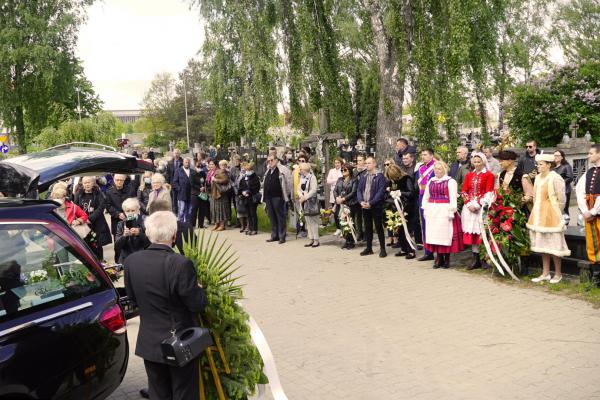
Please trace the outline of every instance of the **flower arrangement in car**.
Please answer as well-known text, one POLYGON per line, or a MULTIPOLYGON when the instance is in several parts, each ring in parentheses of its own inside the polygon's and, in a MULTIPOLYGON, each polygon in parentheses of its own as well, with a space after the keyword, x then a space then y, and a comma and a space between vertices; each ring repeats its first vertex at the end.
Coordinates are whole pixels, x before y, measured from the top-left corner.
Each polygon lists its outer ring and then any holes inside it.
POLYGON ((42 270, 35 270, 30 272, 28 276, 27 281, 31 284, 40 282, 45 281, 48 279, 48 274, 46 270, 40 269, 42 270))
MULTIPOLYGON (((527 218, 523 210, 522 200, 523 194, 516 191, 512 191, 501 187, 496 190, 494 202, 490 205, 485 224, 490 227, 491 232, 499 247, 502 254, 508 265, 514 269, 519 263, 519 257, 529 254, 530 241, 528 232, 526 226, 527 218)), ((481 245, 482 255, 489 259, 486 253, 485 247, 481 245)), ((492 246, 492 251, 496 254, 496 249, 492 246)))

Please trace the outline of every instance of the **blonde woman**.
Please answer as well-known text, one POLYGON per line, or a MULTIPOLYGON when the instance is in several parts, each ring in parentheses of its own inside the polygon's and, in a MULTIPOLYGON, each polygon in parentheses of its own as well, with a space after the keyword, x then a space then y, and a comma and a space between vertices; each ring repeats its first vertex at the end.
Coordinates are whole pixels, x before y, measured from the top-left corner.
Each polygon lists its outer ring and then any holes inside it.
POLYGON ((566 226, 562 211, 566 202, 565 183, 562 177, 552 170, 554 163, 554 156, 550 154, 540 154, 535 157, 538 174, 535 180, 533 198, 533 208, 527 224, 529 231, 531 243, 531 251, 542 254, 543 272, 539 277, 532 279, 532 282, 539 282, 548 281, 553 284, 562 281, 561 266, 561 257, 570 256, 570 251, 566 243, 564 233, 566 226), (554 260, 555 272, 554 278, 550 276, 550 257, 554 260))
POLYGON ((303 246, 307 247, 319 248, 319 233, 320 209, 317 196, 318 185, 317 180, 313 173, 312 173, 310 164, 306 163, 302 163, 299 168, 301 177, 298 192, 299 199, 298 199, 303 211, 306 226, 308 233, 309 242, 303 246))

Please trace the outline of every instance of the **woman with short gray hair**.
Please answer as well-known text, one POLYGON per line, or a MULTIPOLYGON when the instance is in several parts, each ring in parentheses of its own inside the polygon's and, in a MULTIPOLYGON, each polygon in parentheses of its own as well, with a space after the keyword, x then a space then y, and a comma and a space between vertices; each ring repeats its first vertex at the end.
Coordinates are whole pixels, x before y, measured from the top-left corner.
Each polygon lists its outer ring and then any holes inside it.
POLYGON ((126 218, 118 223, 115 244, 115 252, 119 253, 118 263, 123 263, 128 256, 133 253, 144 249, 149 245, 149 241, 145 233, 144 221, 140 211, 140 204, 137 198, 128 198, 122 203, 122 208, 126 218))

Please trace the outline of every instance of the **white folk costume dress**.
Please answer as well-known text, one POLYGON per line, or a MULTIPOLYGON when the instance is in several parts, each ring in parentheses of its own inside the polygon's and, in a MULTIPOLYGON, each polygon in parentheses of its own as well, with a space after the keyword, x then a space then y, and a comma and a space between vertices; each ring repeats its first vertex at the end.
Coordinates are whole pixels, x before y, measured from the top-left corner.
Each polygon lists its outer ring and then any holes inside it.
POLYGON ((462 196, 464 200, 464 204, 461 215, 461 220, 463 232, 463 241, 465 245, 477 245, 481 243, 480 232, 480 216, 483 211, 481 207, 483 198, 491 198, 494 190, 495 182, 495 176, 484 167, 480 172, 473 171, 468 173, 463 184, 462 191, 462 196), (472 204, 478 209, 474 212, 468 209, 472 204))
POLYGON ((543 253, 561 257, 567 256, 571 253, 566 243, 564 233, 566 227, 562 212, 566 201, 565 186, 564 179, 554 171, 550 171, 546 177, 542 177, 540 173, 536 177, 534 185, 534 199, 533 208, 527 224, 529 231, 531 243, 531 251, 538 253, 543 253))
POLYGON ((462 233, 460 218, 457 212, 457 199, 458 195, 457 182, 447 175, 440 178, 434 177, 430 179, 424 192, 422 202, 423 213, 427 222, 426 240, 425 247, 429 251, 440 254, 457 253, 463 250, 462 233))

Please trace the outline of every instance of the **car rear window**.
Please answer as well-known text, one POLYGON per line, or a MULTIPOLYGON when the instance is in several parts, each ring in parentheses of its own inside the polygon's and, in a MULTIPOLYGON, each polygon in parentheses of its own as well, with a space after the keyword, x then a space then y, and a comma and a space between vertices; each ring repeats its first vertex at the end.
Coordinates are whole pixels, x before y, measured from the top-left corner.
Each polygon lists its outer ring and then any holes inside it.
POLYGON ((105 282, 94 269, 89 267, 70 245, 41 224, 1 224, 0 229, 0 322, 14 317, 85 296, 109 288, 105 282))

